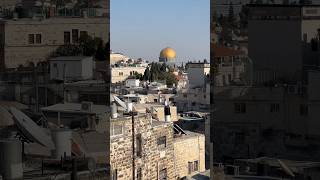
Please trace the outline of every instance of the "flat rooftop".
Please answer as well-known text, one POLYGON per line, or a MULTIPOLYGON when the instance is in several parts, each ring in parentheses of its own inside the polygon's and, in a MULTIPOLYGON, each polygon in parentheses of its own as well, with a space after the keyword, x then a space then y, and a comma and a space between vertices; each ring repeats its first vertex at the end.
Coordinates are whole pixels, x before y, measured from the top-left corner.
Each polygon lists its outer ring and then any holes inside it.
POLYGON ((97 105, 93 104, 90 111, 83 110, 81 107, 83 105, 80 103, 65 103, 63 104, 57 104, 50 106, 42 108, 41 107, 41 111, 50 112, 60 112, 69 113, 88 114, 95 114, 99 115, 104 114, 108 112, 109 106, 103 105, 97 105))

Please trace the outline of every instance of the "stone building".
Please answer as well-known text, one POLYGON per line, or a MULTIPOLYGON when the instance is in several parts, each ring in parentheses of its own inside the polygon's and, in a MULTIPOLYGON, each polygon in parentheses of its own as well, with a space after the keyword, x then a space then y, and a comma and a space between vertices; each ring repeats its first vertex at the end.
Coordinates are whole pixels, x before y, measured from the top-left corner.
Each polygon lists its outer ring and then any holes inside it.
POLYGON ((114 83, 122 82, 129 78, 130 76, 134 75, 134 73, 144 74, 146 67, 134 66, 128 66, 126 67, 112 67, 111 70, 111 76, 112 74, 111 82, 114 83))
POLYGON ((245 62, 245 54, 244 52, 240 50, 234 49, 220 45, 212 45, 211 49, 214 53, 215 55, 213 59, 216 69, 215 78, 215 82, 214 82, 216 86, 223 86, 244 83, 243 81, 247 74, 245 72, 246 68, 245 67, 246 63, 245 62))
POLYGON ((202 134, 200 134, 188 131, 184 131, 187 133, 184 135, 176 136, 174 139, 175 170, 177 174, 177 176, 181 178, 190 175, 205 171, 205 136, 202 134))
POLYGON ((151 116, 146 114, 141 114, 133 116, 127 116, 111 119, 111 126, 110 130, 111 138, 110 158, 111 166, 111 174, 115 179, 122 180, 133 179, 133 175, 137 179, 176 179, 174 168, 174 145, 173 128, 171 123, 152 120, 151 116))
POLYGON ((109 29, 109 20, 105 17, 95 17, 91 18, 75 17, 71 18, 67 17, 60 18, 56 17, 45 19, 35 19, 27 18, 14 20, 10 19, 0 21, 0 69, 11 68, 15 68, 21 65, 27 64, 31 62, 35 63, 47 60, 48 56, 59 46, 67 44, 76 44, 82 34, 87 34, 93 37, 99 37, 105 42, 109 42, 109 33, 107 33, 109 29))

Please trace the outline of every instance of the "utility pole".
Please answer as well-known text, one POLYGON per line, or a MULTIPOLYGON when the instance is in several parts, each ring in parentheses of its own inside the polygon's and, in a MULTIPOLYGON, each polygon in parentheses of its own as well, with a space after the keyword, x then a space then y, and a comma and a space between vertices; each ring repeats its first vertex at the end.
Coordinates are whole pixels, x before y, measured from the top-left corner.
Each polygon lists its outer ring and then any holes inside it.
POLYGON ((132 179, 135 180, 135 133, 134 118, 134 114, 135 113, 131 112, 130 113, 132 117, 132 179))

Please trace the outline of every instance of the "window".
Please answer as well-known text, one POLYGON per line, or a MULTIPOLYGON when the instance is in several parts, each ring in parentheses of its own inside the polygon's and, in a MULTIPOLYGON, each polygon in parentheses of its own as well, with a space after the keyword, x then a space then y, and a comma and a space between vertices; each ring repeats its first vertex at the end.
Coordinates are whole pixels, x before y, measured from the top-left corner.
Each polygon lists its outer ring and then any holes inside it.
POLYGON ((138 168, 137 173, 137 180, 142 180, 142 168, 138 168))
POLYGON ((136 137, 136 155, 139 157, 143 156, 142 155, 142 138, 141 134, 138 134, 136 137))
POLYGON ((83 37, 87 36, 88 34, 88 32, 86 31, 80 31, 80 38, 83 37))
POLYGON ((239 145, 246 143, 245 142, 245 134, 242 132, 235 132, 234 135, 234 144, 239 145))
POLYGON ((64 44, 70 44, 70 32, 66 31, 64 33, 64 44))
POLYGON ((244 103, 235 103, 234 106, 235 110, 234 108, 235 112, 236 113, 246 113, 246 104, 244 103))
POLYGON ((195 106, 197 104, 194 102, 192 102, 192 106, 195 106))
POLYGON ((119 76, 123 76, 123 72, 119 72, 119 76))
POLYGON ((79 41, 79 30, 77 29, 72 29, 72 42, 74 43, 78 43, 79 41))
POLYGON ((57 67, 57 63, 53 63, 53 67, 56 68, 57 67))
POLYGON ((42 42, 42 35, 40 34, 36 34, 36 44, 41 44, 42 42))
POLYGON ((166 136, 161 136, 163 137, 159 137, 157 140, 157 142, 159 149, 163 149, 166 148, 166 136))
POLYGON ((279 112, 279 104, 277 103, 274 103, 270 104, 270 112, 279 112))
POLYGON ((194 161, 194 171, 199 171, 199 162, 198 161, 194 161))
POLYGON ((158 100, 159 99, 154 99, 154 102, 157 102, 158 100))
POLYGON ((304 33, 303 35, 303 39, 306 44, 307 41, 307 33, 304 33))
POLYGON ((123 124, 117 124, 115 123, 111 125, 111 136, 114 136, 123 134, 123 124))
POLYGON ((34 38, 34 34, 29 34, 28 37, 28 43, 30 44, 34 44, 35 42, 34 38))
POLYGON ((117 180, 117 175, 118 177, 117 170, 118 169, 116 169, 112 171, 112 178, 111 176, 112 180, 117 180))
POLYGON ((188 162, 188 174, 191 174, 193 171, 193 162, 188 162))
POLYGON ((231 74, 228 74, 228 82, 229 84, 232 80, 232 78, 231 74))
POLYGON ((183 97, 187 98, 187 94, 183 94, 183 97))
POLYGON ((167 169, 166 168, 161 170, 159 172, 159 180, 167 180, 167 169))
POLYGON ((300 107, 300 115, 303 116, 308 116, 308 105, 306 104, 301 104, 300 107))

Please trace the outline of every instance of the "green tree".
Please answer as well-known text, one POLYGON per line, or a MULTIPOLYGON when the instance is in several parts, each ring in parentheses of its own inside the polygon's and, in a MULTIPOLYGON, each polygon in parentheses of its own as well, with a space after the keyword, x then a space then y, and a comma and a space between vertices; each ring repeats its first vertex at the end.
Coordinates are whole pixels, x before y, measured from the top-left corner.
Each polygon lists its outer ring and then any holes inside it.
POLYGON ((151 73, 149 67, 147 67, 144 73, 143 78, 145 81, 151 81, 151 73))
POLYGON ((141 73, 135 72, 134 75, 135 79, 143 80, 143 75, 141 73))

